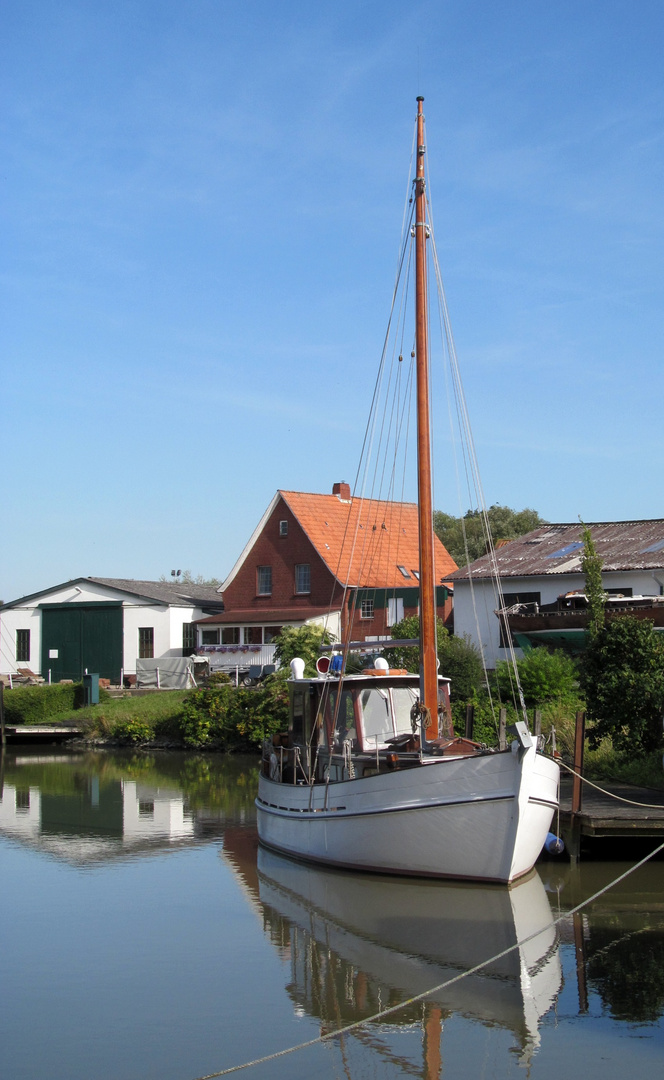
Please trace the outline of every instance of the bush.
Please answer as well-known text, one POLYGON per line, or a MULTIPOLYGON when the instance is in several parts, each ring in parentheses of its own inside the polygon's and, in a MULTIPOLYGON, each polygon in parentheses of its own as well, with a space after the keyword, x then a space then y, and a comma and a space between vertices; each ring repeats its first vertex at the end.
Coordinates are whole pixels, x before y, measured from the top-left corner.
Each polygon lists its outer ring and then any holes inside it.
POLYGON ((152 726, 144 720, 136 717, 129 719, 124 718, 117 721, 111 728, 111 734, 116 738, 131 743, 141 743, 151 741, 155 735, 152 726))
POLYGON ((56 715, 81 707, 84 702, 83 686, 79 683, 15 687, 10 690, 5 690, 4 701, 5 721, 9 724, 39 724, 56 715))
POLYGON ((212 742, 224 750, 252 751, 261 746, 263 739, 288 725, 288 695, 284 674, 276 673, 268 678, 258 688, 210 687, 190 692, 183 705, 179 722, 180 734, 186 746, 199 747, 212 742))
POLYGON ((316 661, 319 657, 321 646, 330 643, 330 634, 319 624, 306 624, 300 627, 284 626, 275 640, 275 663, 287 671, 292 659, 299 657, 305 661, 305 674, 312 677, 316 674, 316 661))
MULTIPOLYGON (((524 658, 517 661, 518 674, 527 707, 538 706, 550 701, 563 700, 573 697, 578 693, 578 669, 573 659, 561 650, 550 652, 541 646, 529 652, 524 658)), ((496 679, 500 694, 509 701, 512 697, 512 665, 507 661, 500 661, 496 667, 496 679)))

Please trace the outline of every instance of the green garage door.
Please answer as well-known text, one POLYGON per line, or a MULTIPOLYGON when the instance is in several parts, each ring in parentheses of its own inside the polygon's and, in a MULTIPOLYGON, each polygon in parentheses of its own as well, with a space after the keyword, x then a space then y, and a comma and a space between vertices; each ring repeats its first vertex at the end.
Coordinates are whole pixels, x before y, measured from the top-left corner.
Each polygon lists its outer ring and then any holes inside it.
POLYGON ((123 662, 123 613, 122 602, 48 604, 40 605, 42 613, 42 674, 46 679, 50 670, 52 683, 63 679, 80 680, 86 670, 109 679, 115 683, 119 681, 123 662))

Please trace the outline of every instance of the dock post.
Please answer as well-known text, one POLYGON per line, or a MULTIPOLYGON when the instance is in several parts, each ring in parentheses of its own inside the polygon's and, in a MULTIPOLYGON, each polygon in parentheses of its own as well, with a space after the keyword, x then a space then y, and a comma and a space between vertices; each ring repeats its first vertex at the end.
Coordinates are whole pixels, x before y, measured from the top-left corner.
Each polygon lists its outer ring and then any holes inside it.
POLYGON ((585 722, 586 715, 585 711, 578 711, 576 715, 574 753, 574 770, 572 798, 572 815, 581 814, 583 798, 581 778, 583 774, 584 754, 585 722))
POLYGON ((506 708, 501 707, 499 711, 499 723, 498 742, 499 750, 505 750, 507 747, 506 732, 506 726, 507 712, 506 708))
POLYGON ((465 738, 471 740, 473 739, 474 722, 474 712, 475 710, 473 705, 466 705, 465 728, 465 738))
POLYGON ((534 734, 536 738, 540 738, 542 731, 542 714, 540 709, 534 709, 534 720, 533 724, 534 728, 534 734))

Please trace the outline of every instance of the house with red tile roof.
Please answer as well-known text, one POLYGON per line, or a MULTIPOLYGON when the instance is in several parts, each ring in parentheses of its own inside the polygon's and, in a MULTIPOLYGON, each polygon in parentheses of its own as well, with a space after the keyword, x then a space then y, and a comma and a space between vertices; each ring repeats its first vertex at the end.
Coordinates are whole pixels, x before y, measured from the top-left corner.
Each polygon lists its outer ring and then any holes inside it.
MULTIPOLYGON (((256 652, 255 662, 268 662, 265 649, 283 626, 317 622, 325 625, 336 640, 340 640, 350 626, 353 641, 371 641, 390 636, 390 626, 404 617, 418 614, 419 584, 418 516, 416 504, 352 497, 348 483, 336 483, 329 495, 280 490, 276 493, 222 587, 224 612, 199 621, 199 642, 205 651, 234 653, 239 649, 256 652)), ((439 617, 449 621, 452 608, 452 588, 448 580, 457 565, 439 540, 435 539, 435 563, 439 617)))

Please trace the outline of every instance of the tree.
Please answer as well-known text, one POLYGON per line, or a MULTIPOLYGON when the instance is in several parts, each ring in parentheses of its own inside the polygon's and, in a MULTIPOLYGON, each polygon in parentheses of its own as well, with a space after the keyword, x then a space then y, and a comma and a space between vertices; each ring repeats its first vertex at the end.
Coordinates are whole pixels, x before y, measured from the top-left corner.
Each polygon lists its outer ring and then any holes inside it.
MULTIPOLYGON (((460 567, 486 554, 487 549, 483 518, 480 510, 468 510, 463 518, 450 515, 441 511, 434 511, 434 530, 449 553, 460 567), (466 543, 468 548, 468 558, 466 554, 466 543)), ((493 542, 515 539, 546 523, 535 510, 527 508, 517 511, 499 504, 494 504, 488 509, 487 514, 493 542)))
MULTIPOLYGON (((466 638, 452 636, 448 633, 441 619, 437 619, 437 651, 440 664, 440 673, 451 679, 450 694, 452 701, 460 700, 468 701, 483 682, 484 672, 481 655, 474 645, 466 638)), ((384 655, 391 667, 402 668, 412 672, 419 672, 420 656, 419 646, 398 646, 393 648, 385 648, 384 655)), ((391 631, 393 639, 419 639, 420 630, 419 619, 416 615, 404 619, 392 626, 391 631)))
POLYGON ((596 636, 590 640, 583 657, 581 685, 585 693, 588 717, 593 723, 588 732, 591 746, 596 747, 604 737, 610 736, 616 752, 643 756, 662 747, 664 702, 664 638, 655 631, 652 621, 623 616, 604 624, 596 636))
POLYGON ((204 578, 203 575, 193 575, 190 570, 184 570, 177 577, 173 575, 167 576, 162 574, 159 578, 160 582, 169 582, 173 584, 184 584, 213 587, 217 588, 222 584, 221 580, 214 578, 204 578))
POLYGON ((297 627, 289 626, 284 626, 279 635, 275 639, 275 661, 280 665, 280 669, 287 672, 291 660, 298 657, 305 661, 305 675, 314 676, 316 672, 316 661, 320 655, 321 645, 330 644, 331 638, 327 630, 319 624, 312 623, 297 627))
POLYGON ((585 590, 588 606, 588 631, 591 642, 597 637, 604 625, 604 614, 606 599, 601 577, 602 561, 601 556, 597 553, 589 527, 582 522, 582 538, 584 546, 581 566, 585 579, 585 590))
MULTIPOLYGON (((550 652, 545 647, 538 647, 527 653, 525 657, 517 661, 518 677, 527 707, 535 707, 550 701, 569 699, 577 693, 579 674, 574 660, 560 649, 550 652)), ((510 661, 504 660, 496 664, 496 680, 501 694, 508 701, 512 694, 513 669, 510 661)))

